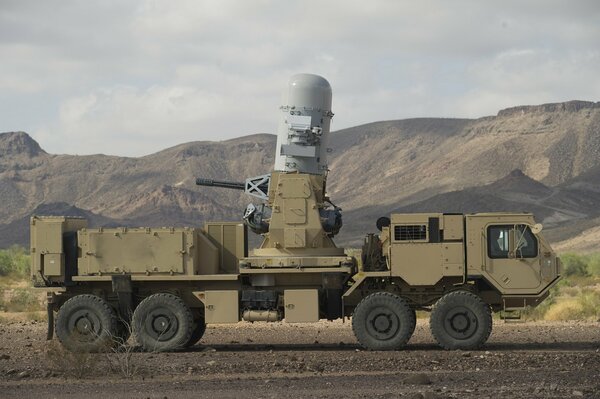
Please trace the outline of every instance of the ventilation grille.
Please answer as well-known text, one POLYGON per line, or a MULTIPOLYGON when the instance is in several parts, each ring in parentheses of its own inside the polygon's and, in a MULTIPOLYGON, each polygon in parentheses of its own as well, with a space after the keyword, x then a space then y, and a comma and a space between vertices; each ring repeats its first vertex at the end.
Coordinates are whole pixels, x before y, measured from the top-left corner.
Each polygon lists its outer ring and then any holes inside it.
POLYGON ((427 240, 427 228, 425 224, 420 225, 398 225, 394 226, 394 239, 397 241, 402 241, 427 240))

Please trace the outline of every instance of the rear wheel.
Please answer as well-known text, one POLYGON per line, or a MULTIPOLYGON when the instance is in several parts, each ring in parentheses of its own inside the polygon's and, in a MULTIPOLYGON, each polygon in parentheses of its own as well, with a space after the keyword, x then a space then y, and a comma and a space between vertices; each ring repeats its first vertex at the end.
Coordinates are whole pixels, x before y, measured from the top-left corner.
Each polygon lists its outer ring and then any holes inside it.
POLYGON ((71 351, 78 352, 96 352, 105 350, 115 344, 113 340, 117 335, 118 331, 118 322, 115 312, 105 300, 95 295, 78 295, 71 298, 64 303, 59 310, 56 321, 56 335, 64 347, 71 351))
POLYGON ((431 313, 430 323, 430 327, 432 334, 439 345, 446 349, 460 349, 464 350, 471 349, 475 349, 481 347, 488 339, 492 329, 492 318, 489 306, 475 294, 465 291, 456 291, 445 295, 436 303, 431 313))
POLYGON ((133 330, 139 344, 147 351, 167 351, 176 350, 185 347, 192 337, 193 317, 191 311, 179 297, 171 294, 162 293, 152 295, 143 300, 136 308, 133 315, 133 330))
POLYGON ((405 300, 398 296, 387 292, 379 292, 368 295, 357 306, 353 314, 352 323, 354 334, 361 345, 366 348, 372 350, 392 350, 399 349, 407 343, 414 331, 416 321, 414 313, 405 300))

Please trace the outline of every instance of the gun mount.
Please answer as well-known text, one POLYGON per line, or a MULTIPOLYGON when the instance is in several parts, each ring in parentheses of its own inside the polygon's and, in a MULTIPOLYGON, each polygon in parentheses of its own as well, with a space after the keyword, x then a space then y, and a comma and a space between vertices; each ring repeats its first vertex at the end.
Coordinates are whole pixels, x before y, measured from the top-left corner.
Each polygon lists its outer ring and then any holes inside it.
POLYGON ((264 236, 262 245, 254 251, 254 256, 275 257, 274 262, 283 266, 295 266, 299 256, 343 256, 343 250, 336 247, 332 240, 342 227, 341 209, 332 203, 326 193, 327 167, 327 155, 331 150, 326 147, 332 115, 331 108, 331 87, 326 79, 316 75, 300 74, 292 77, 283 97, 278 128, 274 172, 246 179, 244 183, 232 182, 200 178, 195 182, 199 185, 241 190, 264 201, 261 205, 248 204, 243 219, 253 232, 264 236))

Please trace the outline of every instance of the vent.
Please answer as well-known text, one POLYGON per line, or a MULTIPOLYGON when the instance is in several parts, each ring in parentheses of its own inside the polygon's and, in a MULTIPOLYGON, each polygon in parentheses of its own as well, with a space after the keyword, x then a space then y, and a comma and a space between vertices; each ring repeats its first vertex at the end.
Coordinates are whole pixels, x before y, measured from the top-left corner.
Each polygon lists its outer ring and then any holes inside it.
POLYGON ((427 240, 427 227, 424 223, 419 225, 398 225, 394 226, 394 239, 397 241, 404 241, 427 240))

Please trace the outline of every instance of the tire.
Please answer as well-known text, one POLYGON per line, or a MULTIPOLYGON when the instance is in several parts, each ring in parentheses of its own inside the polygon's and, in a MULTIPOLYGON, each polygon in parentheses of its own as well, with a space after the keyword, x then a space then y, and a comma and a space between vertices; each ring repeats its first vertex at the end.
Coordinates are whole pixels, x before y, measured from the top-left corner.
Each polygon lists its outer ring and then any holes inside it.
POLYGON ((200 341, 206 330, 206 325, 204 315, 194 318, 194 322, 192 332, 190 339, 186 344, 185 347, 189 347, 193 346, 200 341))
POLYGON ((154 352, 158 352, 171 351, 184 348, 192 336, 193 318, 191 311, 179 297, 171 294, 162 293, 152 295, 144 299, 136 308, 133 315, 133 331, 137 341, 145 351, 154 352))
POLYGON ((399 349, 407 343, 411 336, 414 330, 416 321, 413 311, 409 306, 405 300, 398 296, 387 292, 379 292, 368 295, 355 308, 352 319, 352 325, 355 336, 361 345, 365 348, 371 350, 392 350, 399 349))
POLYGON ((118 330, 118 323, 115 311, 110 306, 106 301, 99 297, 94 295, 77 295, 66 301, 60 308, 57 316, 55 329, 57 337, 63 346, 67 349, 74 352, 97 352, 106 350, 114 345, 114 338, 117 334, 118 330))
POLYGON ((456 291, 447 294, 437 301, 431 313, 430 322, 431 333, 439 345, 445 349, 450 350, 460 349, 465 351, 479 348, 487 341, 492 329, 492 317, 490 308, 479 296, 467 291, 456 291))
POLYGON ((414 333, 416 326, 416 322, 417 318, 416 311, 415 309, 411 309, 415 322, 412 326, 412 329, 410 333, 411 338, 414 333))

